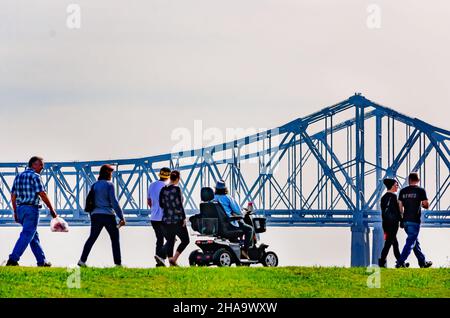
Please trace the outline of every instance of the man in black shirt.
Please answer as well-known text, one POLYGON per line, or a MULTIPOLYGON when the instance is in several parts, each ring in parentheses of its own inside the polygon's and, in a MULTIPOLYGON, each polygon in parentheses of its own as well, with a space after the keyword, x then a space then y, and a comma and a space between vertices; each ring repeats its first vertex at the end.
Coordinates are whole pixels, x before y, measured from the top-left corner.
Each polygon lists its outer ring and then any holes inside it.
POLYGON ((384 179, 383 182, 387 189, 387 191, 381 199, 382 225, 385 237, 385 243, 379 261, 379 267, 386 267, 386 259, 388 254, 391 247, 393 247, 395 257, 398 261, 400 257, 399 245, 396 237, 398 230, 401 217, 397 196, 396 194, 398 190, 399 186, 397 181, 393 179, 384 179))
POLYGON ((418 237, 420 229, 421 217, 421 208, 429 209, 429 204, 426 192, 423 188, 419 187, 420 180, 417 173, 414 172, 409 175, 409 185, 400 191, 399 200, 400 210, 403 216, 404 226, 405 231, 407 234, 407 239, 399 260, 397 262, 396 268, 405 267, 405 262, 412 250, 413 250, 418 260, 419 266, 422 268, 426 268, 432 265, 432 261, 426 261, 425 255, 422 253, 418 237))

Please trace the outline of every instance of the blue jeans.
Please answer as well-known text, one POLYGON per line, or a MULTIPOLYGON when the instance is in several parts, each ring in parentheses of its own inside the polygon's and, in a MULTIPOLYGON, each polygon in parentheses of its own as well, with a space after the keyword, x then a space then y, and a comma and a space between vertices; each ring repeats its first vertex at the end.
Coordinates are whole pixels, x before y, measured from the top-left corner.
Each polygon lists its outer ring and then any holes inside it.
POLYGON ((397 264, 404 264, 404 263, 412 251, 413 251, 418 260, 419 266, 425 264, 426 259, 424 254, 422 253, 418 237, 420 229, 420 224, 413 222, 405 222, 404 227, 407 237, 406 242, 400 257, 397 264))
POLYGON ((84 246, 81 258, 79 259, 83 262, 86 262, 92 248, 94 244, 98 238, 104 226, 105 227, 110 237, 112 245, 113 255, 115 265, 121 265, 121 254, 119 236, 119 230, 117 227, 116 219, 114 215, 110 215, 97 213, 92 213, 91 218, 91 228, 90 235, 84 246))
POLYGON ((38 265, 43 265, 46 261, 44 253, 42 247, 40 243, 39 236, 37 232, 37 227, 39 220, 39 211, 38 207, 34 206, 19 206, 17 209, 17 213, 18 221, 23 227, 18 240, 16 243, 12 253, 9 257, 10 260, 18 262, 29 244, 37 262, 38 265))

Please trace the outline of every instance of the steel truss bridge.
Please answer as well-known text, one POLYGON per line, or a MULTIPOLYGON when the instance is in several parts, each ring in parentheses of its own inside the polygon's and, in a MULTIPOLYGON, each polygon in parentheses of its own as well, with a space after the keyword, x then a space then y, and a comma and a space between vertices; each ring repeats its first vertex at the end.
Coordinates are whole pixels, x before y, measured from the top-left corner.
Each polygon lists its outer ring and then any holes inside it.
MULTIPOLYGON (((450 132, 433 126, 416 118, 409 117, 367 99, 358 93, 348 99, 305 117, 296 119, 282 126, 218 145, 206 146, 199 149, 183 149, 178 152, 136 159, 96 161, 58 162, 48 162, 41 176, 59 214, 74 225, 89 224, 89 217, 83 210, 86 194, 97 177, 100 166, 106 163, 116 166, 113 178, 119 200, 129 223, 136 224, 149 223, 146 192, 150 183, 157 179, 158 170, 165 166, 180 170, 182 174, 181 186, 183 190, 187 213, 195 213, 200 202, 199 190, 205 186, 213 186, 219 178, 227 182, 231 195, 244 206, 251 201, 260 213, 265 215, 271 225, 287 226, 350 227, 352 235, 352 266, 365 266, 370 264, 370 250, 369 233, 372 228, 372 262, 376 262, 383 243, 383 234, 381 229, 379 201, 384 189, 382 178, 395 177, 401 185, 405 185, 410 171, 417 171, 421 178, 421 183, 427 190, 430 202, 430 209, 423 213, 423 227, 450 227, 450 154, 450 132)), ((0 163, 0 225, 13 225, 10 191, 15 176, 25 168, 26 163, 0 163)), ((44 209, 42 221, 47 223, 50 215, 44 209)))

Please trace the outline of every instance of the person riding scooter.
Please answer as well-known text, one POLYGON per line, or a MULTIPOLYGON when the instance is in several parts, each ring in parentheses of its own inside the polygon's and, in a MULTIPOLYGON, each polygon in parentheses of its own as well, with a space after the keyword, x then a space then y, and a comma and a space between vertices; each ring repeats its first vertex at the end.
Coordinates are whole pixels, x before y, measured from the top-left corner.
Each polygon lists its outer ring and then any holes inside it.
MULTIPOLYGON (((226 186, 225 181, 220 180, 216 183, 215 194, 214 199, 221 204, 224 210, 228 217, 237 216, 242 216, 239 204, 228 194, 228 190, 226 186)), ((248 250, 251 246, 253 237, 253 229, 250 225, 246 224, 241 220, 237 221, 232 221, 231 225, 240 229, 244 232, 244 236, 245 238, 244 242, 244 246, 241 252, 243 258, 249 259, 248 250)))

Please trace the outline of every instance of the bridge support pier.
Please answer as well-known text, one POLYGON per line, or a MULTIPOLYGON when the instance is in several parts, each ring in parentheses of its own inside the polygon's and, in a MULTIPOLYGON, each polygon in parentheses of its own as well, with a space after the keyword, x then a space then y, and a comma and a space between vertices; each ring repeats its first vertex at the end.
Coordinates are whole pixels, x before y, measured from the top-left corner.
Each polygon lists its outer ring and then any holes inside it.
POLYGON ((366 267, 370 265, 370 246, 369 237, 370 229, 366 226, 352 226, 351 231, 352 234, 351 239, 351 267, 366 267))
POLYGON ((377 265, 384 245, 384 231, 383 231, 381 223, 377 223, 374 227, 373 229, 372 246, 372 264, 377 265))

